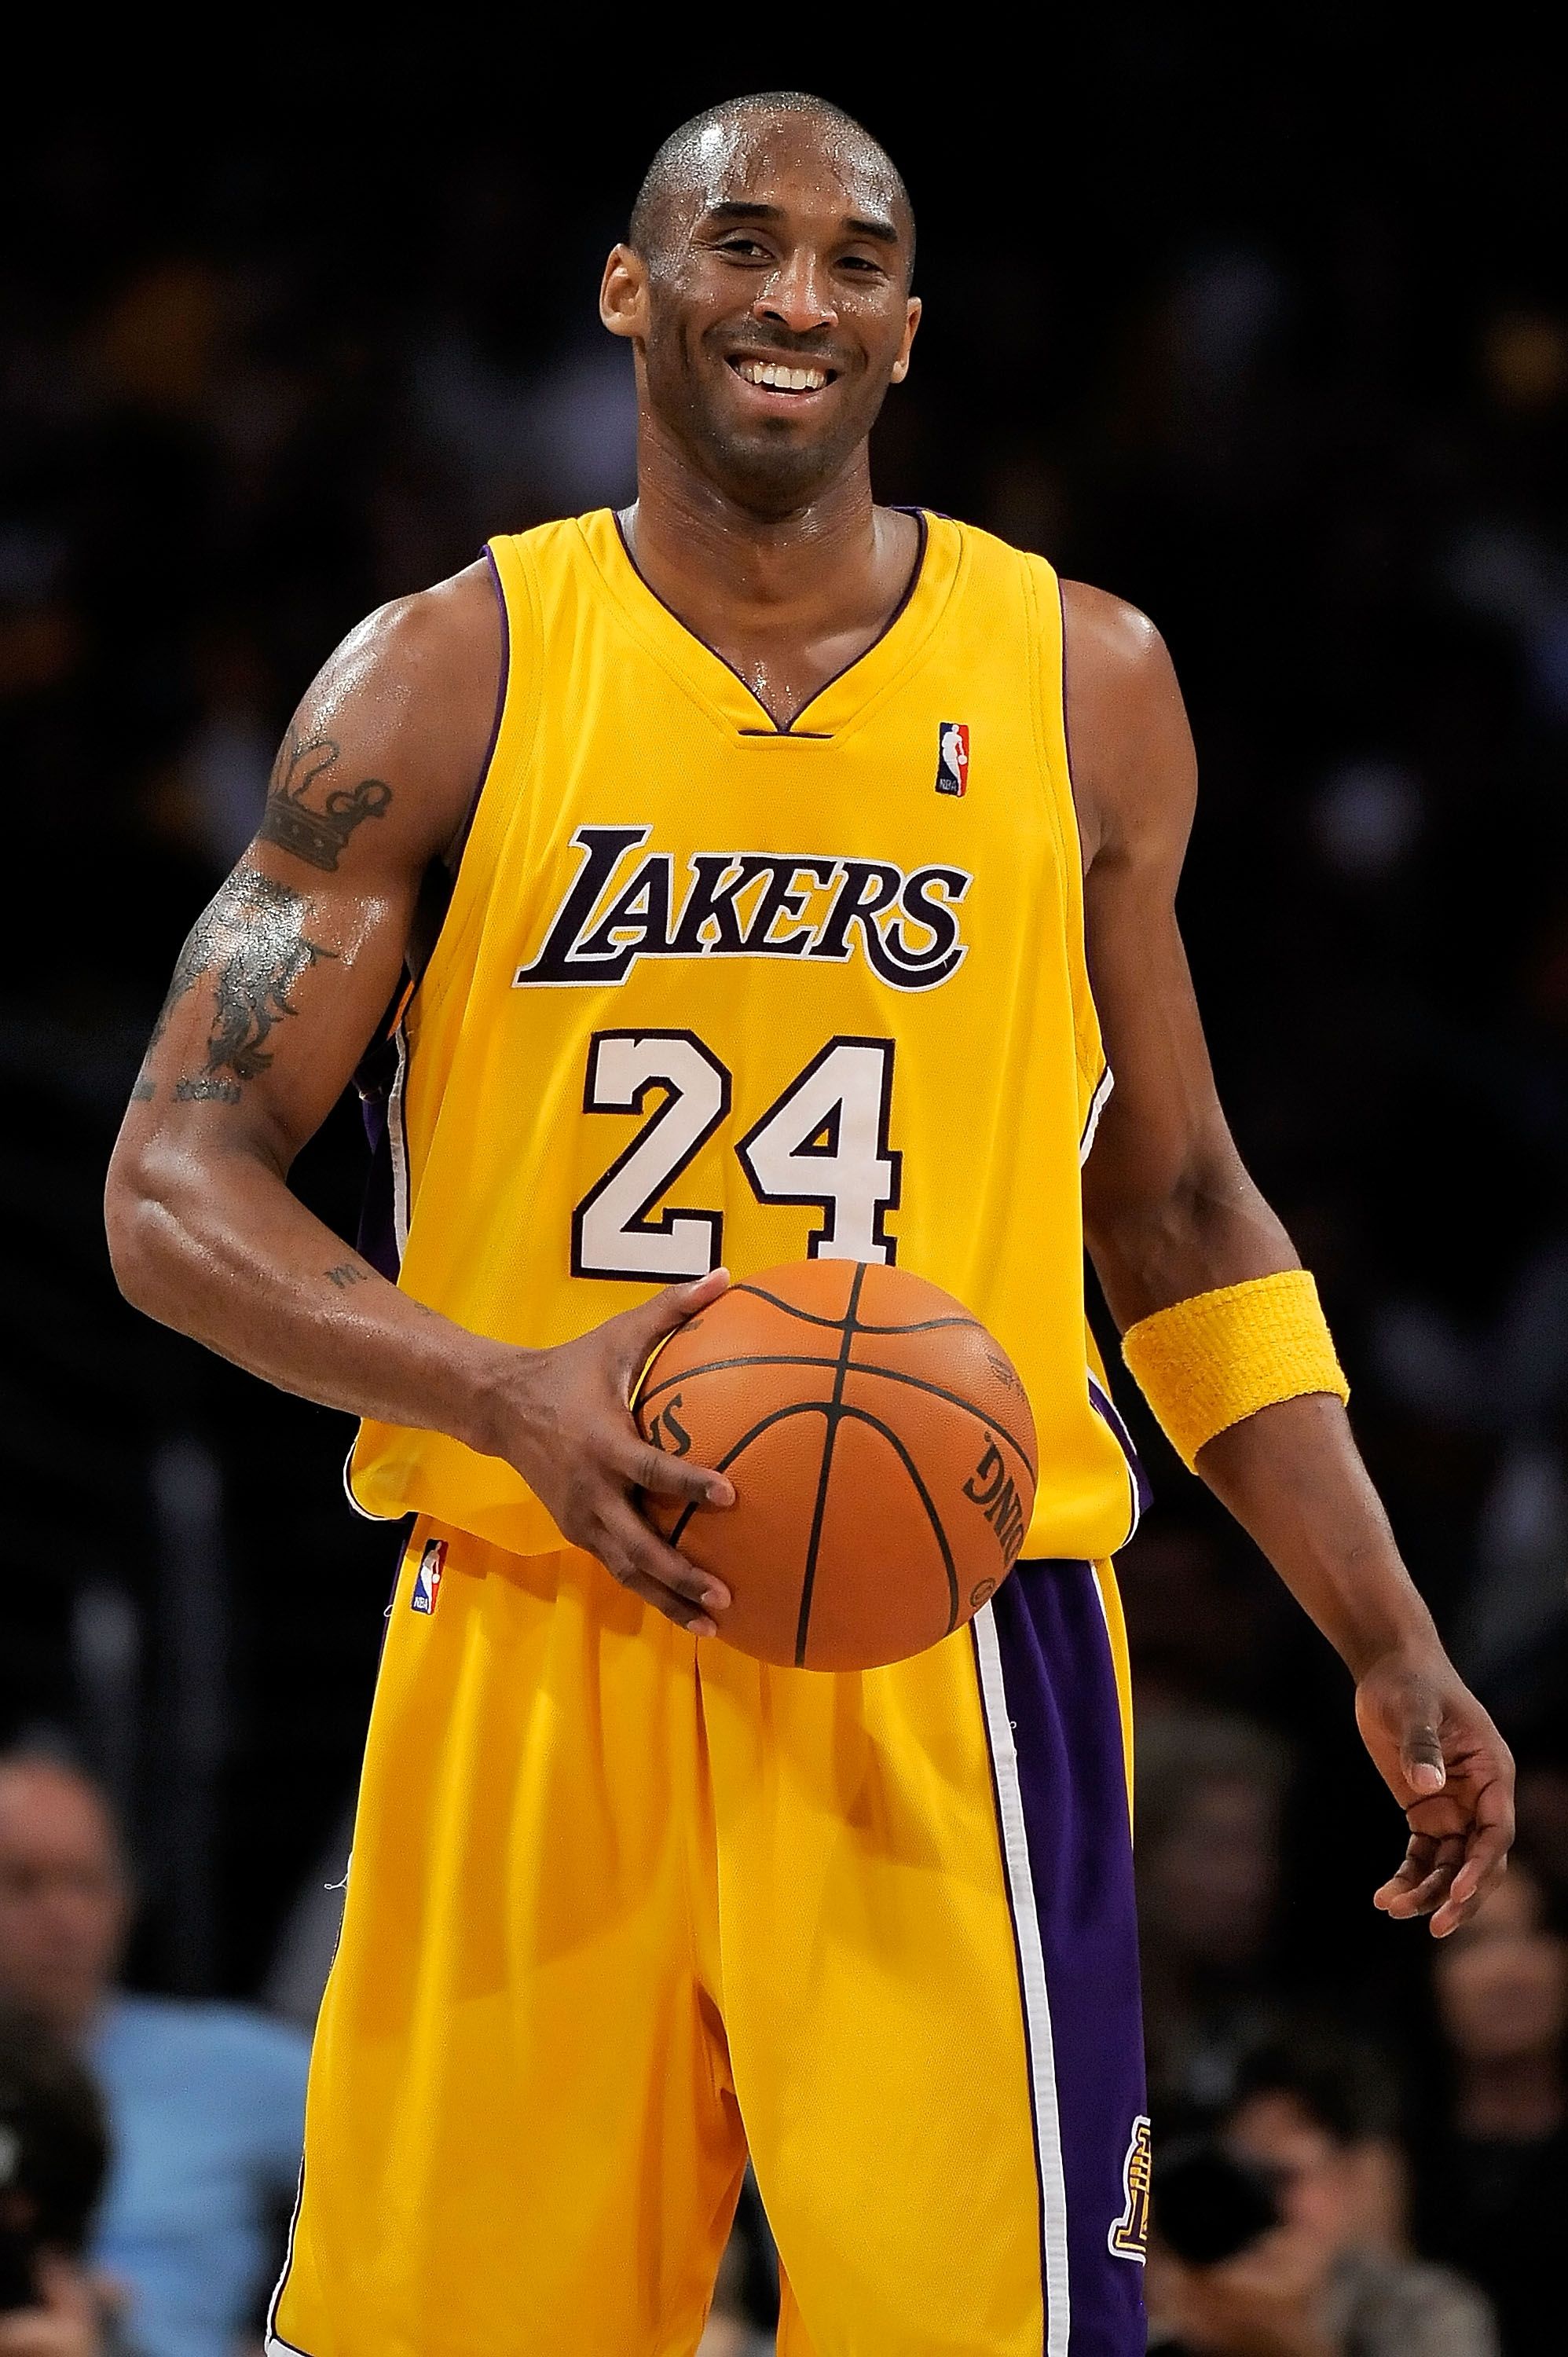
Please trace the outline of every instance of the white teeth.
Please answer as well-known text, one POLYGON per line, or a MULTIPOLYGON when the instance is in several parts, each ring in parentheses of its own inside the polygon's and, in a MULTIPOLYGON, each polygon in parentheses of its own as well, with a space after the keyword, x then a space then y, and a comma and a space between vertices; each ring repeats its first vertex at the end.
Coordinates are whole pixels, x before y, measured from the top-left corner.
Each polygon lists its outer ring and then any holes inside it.
POLYGON ((826 371, 813 368, 791 368, 775 363, 744 360, 738 365, 737 372, 748 382, 761 387, 795 392, 822 390, 828 382, 826 371))

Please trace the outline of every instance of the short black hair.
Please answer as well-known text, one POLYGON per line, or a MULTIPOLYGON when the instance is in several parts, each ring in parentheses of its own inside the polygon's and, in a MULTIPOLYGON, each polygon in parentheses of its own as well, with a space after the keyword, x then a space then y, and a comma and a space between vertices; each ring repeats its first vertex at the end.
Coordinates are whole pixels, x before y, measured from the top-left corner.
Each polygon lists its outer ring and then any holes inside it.
POLYGON ((1364 2039, 1310 2024, 1298 2028, 1289 2038, 1260 2045, 1243 2056, 1237 2071, 1230 2113, 1255 2096, 1280 2095, 1290 2097, 1337 2146, 1347 2147, 1395 2136, 1400 2128, 1401 2104, 1397 2079, 1382 2049, 1364 2039))
POLYGON ((909 226, 911 272, 914 250, 914 212, 903 178, 883 145, 853 115, 829 100, 800 91, 772 91, 747 94, 713 104, 677 127, 660 145, 644 176, 631 210, 628 242, 647 259, 657 246, 660 219, 671 196, 678 190, 704 135, 711 129, 727 130, 743 122, 773 115, 792 115, 823 122, 863 141, 886 169, 897 203, 904 211, 909 226))
POLYGON ((84 2247, 108 2169, 111 2147, 102 2103, 92 2079, 60 2038, 27 2016, 0 2014, 0 2195, 25 2205, 27 2233, 37 2244, 75 2255, 84 2247))

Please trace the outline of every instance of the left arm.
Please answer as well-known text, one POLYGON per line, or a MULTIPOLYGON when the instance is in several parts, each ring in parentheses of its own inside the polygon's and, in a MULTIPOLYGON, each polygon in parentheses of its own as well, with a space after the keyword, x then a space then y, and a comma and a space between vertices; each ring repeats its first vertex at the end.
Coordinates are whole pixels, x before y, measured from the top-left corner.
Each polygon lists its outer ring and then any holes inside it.
MULTIPOLYGON (((1162 640, 1142 615, 1102 592, 1066 583, 1068 713, 1084 861, 1087 952, 1114 1085, 1084 1176, 1084 1222, 1090 1254, 1119 1329, 1190 1297, 1300 1265, 1289 1237, 1244 1168, 1219 1107, 1174 907, 1196 800, 1196 759, 1179 689, 1162 640)), ((1209 1440, 1197 1454, 1198 1473, 1253 1539, 1351 1671, 1362 1738, 1411 1824, 1407 1858, 1374 1900, 1394 1917, 1430 1915, 1436 1936, 1454 1931, 1503 1869, 1512 1832, 1512 1760, 1490 1719, 1457 1677, 1403 1564, 1337 1398, 1319 1394, 1268 1405, 1209 1440)))

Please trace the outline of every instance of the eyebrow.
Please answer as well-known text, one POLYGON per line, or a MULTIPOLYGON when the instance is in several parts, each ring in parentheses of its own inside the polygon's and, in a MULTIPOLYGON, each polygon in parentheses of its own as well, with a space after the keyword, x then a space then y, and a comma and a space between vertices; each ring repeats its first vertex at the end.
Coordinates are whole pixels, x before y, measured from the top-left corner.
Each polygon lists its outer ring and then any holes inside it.
MULTIPOLYGON (((719 199, 705 207, 707 217, 718 221, 777 222, 785 219, 784 208, 744 199, 719 199)), ((900 243, 899 232, 895 223, 886 220, 847 216, 840 224, 847 234, 895 247, 900 243)))

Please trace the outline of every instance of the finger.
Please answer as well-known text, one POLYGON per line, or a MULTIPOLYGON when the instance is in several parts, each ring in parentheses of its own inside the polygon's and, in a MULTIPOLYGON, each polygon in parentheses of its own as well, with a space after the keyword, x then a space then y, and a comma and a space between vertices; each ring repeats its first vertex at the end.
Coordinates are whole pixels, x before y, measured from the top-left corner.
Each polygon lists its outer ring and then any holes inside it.
POLYGON ((717 1625, 710 1614, 672 1594, 659 1582, 643 1575, 626 1562, 618 1566, 607 1566, 618 1583, 684 1631, 696 1637, 712 1637, 717 1634, 717 1625))
POLYGON ((1434 1916, 1431 1927, 1434 1937, 1445 1938, 1476 1912, 1482 1900, 1496 1888, 1507 1872, 1509 1833, 1505 1827, 1479 1827, 1468 1842, 1465 1860, 1454 1878, 1446 1900, 1434 1916))
POLYGON ((622 1362, 631 1381, 638 1379, 657 1345, 681 1326, 722 1296, 731 1282, 728 1271, 721 1266, 697 1280, 666 1286, 648 1302, 621 1314, 617 1320, 622 1350, 622 1362))
POLYGON ((1464 1859, 1463 1845, 1455 1840, 1441 1843, 1426 1874, 1406 1884, 1390 1901, 1385 1911, 1401 1921, 1427 1913, 1446 1898, 1455 1874, 1464 1859))
POLYGON ((1411 1836, 1404 1859, 1395 1873, 1383 1883, 1374 1894, 1374 1904, 1385 1908, 1393 1900, 1417 1887, 1427 1876, 1435 1858, 1437 1844, 1433 1837, 1417 1834, 1411 1836))
POLYGON ((1473 1821, 1465 1834, 1464 1857, 1445 1900, 1432 1920, 1433 1936, 1446 1937, 1471 1915, 1504 1874, 1515 1828, 1511 1760, 1499 1745, 1499 1757, 1476 1793, 1473 1821))
POLYGON ((728 1609, 731 1592, 714 1575, 706 1572, 664 1541, 628 1503, 618 1501, 602 1514, 604 1546, 600 1555, 613 1574, 629 1586, 637 1582, 639 1594, 651 1587, 660 1592, 648 1597, 683 1626, 691 1626, 693 1610, 711 1624, 701 1633, 715 1633, 713 1616, 728 1609))
POLYGON ((1446 1896, 1452 1880, 1453 1867, 1446 1866, 1434 1871, 1413 1888, 1407 1889, 1390 1903, 1384 1911, 1396 1920, 1408 1920, 1429 1914, 1446 1896))
POLYGON ((1464 1856, 1464 1844, 1456 1838, 1438 1842, 1406 1876, 1403 1868, 1394 1880, 1403 1882, 1394 1896, 1404 1904, 1402 1911, 1412 1912, 1412 1902, 1419 1902, 1439 1887, 1444 1893, 1464 1856))
POLYGON ((733 1485, 725 1475, 667 1452, 636 1436, 614 1455, 615 1469, 633 1486, 657 1495, 703 1506, 726 1508, 735 1504, 736 1493, 733 1485))
POLYGON ((1419 1798, 1428 1798, 1443 1790, 1447 1781, 1446 1767, 1437 1728, 1431 1717, 1423 1716, 1405 1729, 1400 1743, 1400 1768, 1409 1789, 1419 1798))

